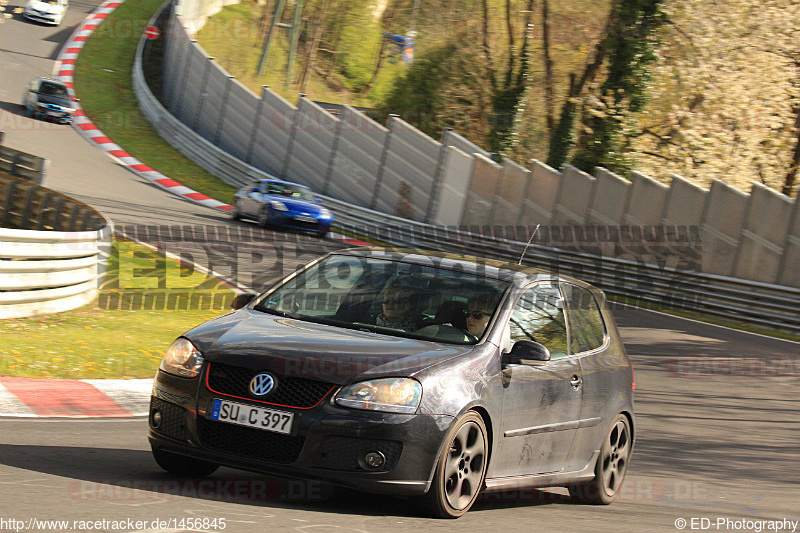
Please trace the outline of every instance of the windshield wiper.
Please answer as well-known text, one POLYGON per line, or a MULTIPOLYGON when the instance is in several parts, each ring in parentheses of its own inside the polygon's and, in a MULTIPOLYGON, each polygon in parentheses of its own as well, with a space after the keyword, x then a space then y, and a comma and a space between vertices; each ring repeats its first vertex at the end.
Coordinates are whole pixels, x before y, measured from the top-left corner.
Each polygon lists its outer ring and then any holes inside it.
POLYGON ((258 306, 254 309, 267 313, 287 318, 297 318, 294 315, 275 309, 267 307, 258 306))

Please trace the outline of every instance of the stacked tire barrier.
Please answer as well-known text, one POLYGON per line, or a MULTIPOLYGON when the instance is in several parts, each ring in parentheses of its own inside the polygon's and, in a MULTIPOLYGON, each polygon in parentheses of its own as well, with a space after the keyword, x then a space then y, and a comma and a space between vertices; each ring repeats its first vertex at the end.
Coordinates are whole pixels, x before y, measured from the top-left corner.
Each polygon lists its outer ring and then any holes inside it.
POLYGON ((0 319, 22 317, 70 310, 89 304, 98 296, 98 278, 104 273, 104 266, 112 231, 110 223, 99 213, 87 205, 56 192, 0 172, 0 319))
POLYGON ((2 146, 3 133, 0 131, 0 172, 43 186, 48 162, 46 159, 28 154, 2 146))

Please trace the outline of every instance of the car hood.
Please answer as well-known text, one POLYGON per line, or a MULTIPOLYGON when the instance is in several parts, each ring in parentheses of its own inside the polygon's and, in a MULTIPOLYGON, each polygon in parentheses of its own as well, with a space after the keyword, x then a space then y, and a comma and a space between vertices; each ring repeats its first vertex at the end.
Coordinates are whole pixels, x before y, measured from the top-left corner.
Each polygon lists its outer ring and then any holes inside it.
POLYGON ((40 103, 50 104, 54 104, 62 107, 72 109, 70 100, 63 98, 40 94, 37 94, 37 101, 40 103))
POLYGON ((321 209, 320 205, 314 202, 278 195, 267 195, 268 201, 279 201, 286 205, 290 212, 302 212, 311 215, 318 215, 321 209))
POLYGON ((59 14, 63 12, 63 7, 59 5, 55 4, 50 4, 45 2, 35 1, 30 1, 26 4, 26 8, 32 9, 36 10, 40 12, 52 14, 59 14))
POLYGON ((446 344, 391 336, 284 318, 246 308, 201 325, 185 334, 208 361, 229 364, 259 370, 269 370, 280 376, 304 377, 344 385, 359 379, 387 376, 410 376, 428 367, 471 351, 475 347, 446 344))

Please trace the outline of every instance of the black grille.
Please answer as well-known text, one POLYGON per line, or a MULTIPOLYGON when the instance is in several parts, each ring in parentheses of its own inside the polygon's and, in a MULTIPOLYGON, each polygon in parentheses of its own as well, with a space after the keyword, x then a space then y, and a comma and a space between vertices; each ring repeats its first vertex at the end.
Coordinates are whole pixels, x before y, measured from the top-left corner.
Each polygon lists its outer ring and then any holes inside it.
POLYGON ((314 463, 314 467, 334 470, 351 471, 388 471, 394 468, 402 452, 402 443, 395 441, 365 439, 335 436, 326 438, 322 444, 317 458, 314 463), (381 452, 386 460, 385 464, 377 469, 368 469, 358 461, 368 452, 381 452))
POLYGON ((172 438, 184 441, 188 441, 188 431, 186 427, 186 412, 184 408, 164 401, 156 397, 152 397, 150 406, 151 416, 151 426, 152 424, 152 413, 157 409, 161 414, 162 420, 158 428, 153 428, 158 432, 172 438))
POLYGON ((198 418, 198 431, 201 444, 209 449, 225 453, 274 463, 289 464, 297 460, 305 441, 305 437, 299 436, 291 436, 219 422, 212 421, 202 418, 198 418))
POLYGON ((312 407, 321 401, 333 387, 333 384, 302 378, 278 376, 278 385, 269 395, 261 397, 255 397, 250 394, 249 387, 250 381, 259 371, 218 363, 212 363, 209 368, 208 386, 211 391, 223 394, 245 398, 251 398, 256 401, 299 408, 308 408, 312 407))

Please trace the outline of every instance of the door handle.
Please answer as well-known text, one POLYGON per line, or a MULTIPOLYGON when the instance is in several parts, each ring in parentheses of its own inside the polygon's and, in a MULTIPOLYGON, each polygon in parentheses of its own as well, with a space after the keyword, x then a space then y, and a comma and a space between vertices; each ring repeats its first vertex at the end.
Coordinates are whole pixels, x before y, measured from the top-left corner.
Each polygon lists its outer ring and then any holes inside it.
POLYGON ((582 383, 582 379, 578 376, 577 375, 573 375, 570 382, 572 386, 574 389, 578 389, 581 385, 582 383))

